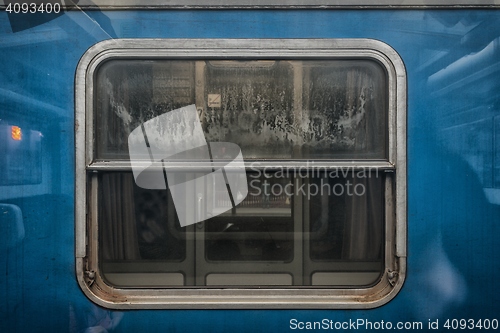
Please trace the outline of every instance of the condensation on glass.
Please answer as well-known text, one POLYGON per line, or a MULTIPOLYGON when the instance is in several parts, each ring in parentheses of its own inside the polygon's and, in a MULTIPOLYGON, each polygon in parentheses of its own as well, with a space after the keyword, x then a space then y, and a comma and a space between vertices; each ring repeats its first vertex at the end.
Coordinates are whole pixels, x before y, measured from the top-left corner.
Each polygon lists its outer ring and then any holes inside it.
MULTIPOLYGON (((113 59, 101 64, 95 74, 95 97, 94 101, 96 161, 112 161, 128 160, 127 138, 131 131, 148 120, 178 108, 195 104, 207 142, 230 142, 238 144, 246 161, 255 162, 247 173, 248 195, 236 208, 220 194, 224 189, 212 188, 218 207, 227 205, 228 212, 191 226, 181 228, 169 190, 147 190, 136 186, 131 172, 108 169, 98 174, 99 258, 101 274, 108 284, 119 287, 245 286, 344 287, 370 286, 378 282, 384 270, 384 254, 386 175, 378 169, 302 168, 265 168, 266 161, 320 161, 364 159, 386 160, 388 156, 388 84, 386 71, 377 61, 363 59, 301 60, 173 60, 113 59)), ((224 158, 214 153, 213 160, 224 158)))

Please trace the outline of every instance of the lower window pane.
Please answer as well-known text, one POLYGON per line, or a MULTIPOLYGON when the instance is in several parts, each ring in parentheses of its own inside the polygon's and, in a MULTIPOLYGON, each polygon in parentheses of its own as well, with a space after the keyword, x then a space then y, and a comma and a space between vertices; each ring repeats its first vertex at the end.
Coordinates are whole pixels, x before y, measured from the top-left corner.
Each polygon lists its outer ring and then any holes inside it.
MULTIPOLYGON (((105 172, 98 175, 99 228, 99 257, 102 275, 107 282, 118 287, 150 286, 155 287, 198 286, 238 286, 293 285, 298 287, 325 286, 353 287, 370 285, 379 280, 384 268, 385 177, 373 171, 362 177, 355 173, 335 174, 326 171, 302 173, 252 173, 247 174, 248 195, 240 204, 217 216, 195 224, 181 228, 169 190, 150 190, 138 188, 130 172, 105 172)), ((217 187, 212 190, 217 201, 217 187)))

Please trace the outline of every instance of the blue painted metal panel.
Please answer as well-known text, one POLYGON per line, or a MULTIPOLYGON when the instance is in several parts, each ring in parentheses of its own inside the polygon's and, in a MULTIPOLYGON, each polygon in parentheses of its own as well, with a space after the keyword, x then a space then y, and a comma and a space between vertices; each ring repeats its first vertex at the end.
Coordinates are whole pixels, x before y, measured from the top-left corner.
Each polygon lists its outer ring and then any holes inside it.
MULTIPOLYGON (((41 161, 9 166, 13 168, 42 168, 42 182, 0 186, 0 204, 19 206, 25 233, 24 238, 0 252, 0 331, 5 332, 62 331, 80 332, 91 326, 100 326, 108 331, 135 332, 140 331, 163 332, 220 332, 287 331, 291 329, 290 320, 307 321, 333 320, 340 322, 363 319, 373 322, 422 322, 425 330, 430 321, 438 320, 442 330, 446 319, 500 319, 500 293, 496 290, 500 277, 499 252, 500 190, 499 140, 500 92, 500 10, 442 10, 438 11, 408 10, 306 10, 176 11, 152 11, 68 12, 50 21, 13 33, 6 13, 0 13, 0 125, 18 126, 24 131, 38 131, 43 135, 41 161), (400 294, 386 306, 372 310, 179 310, 111 312, 94 306, 78 288, 74 270, 74 72, 83 53, 96 42, 113 37, 128 38, 372 38, 386 42, 399 52, 408 70, 408 277, 400 294)), ((0 233, 6 233, 18 219, 1 218, 0 233)), ((1 140, 11 140, 7 133, 1 140)))

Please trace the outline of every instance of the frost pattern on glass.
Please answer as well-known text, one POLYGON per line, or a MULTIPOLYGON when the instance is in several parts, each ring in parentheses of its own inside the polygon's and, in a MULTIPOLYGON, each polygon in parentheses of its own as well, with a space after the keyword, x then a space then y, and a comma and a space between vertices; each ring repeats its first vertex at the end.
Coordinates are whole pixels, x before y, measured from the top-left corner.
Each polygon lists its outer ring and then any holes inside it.
MULTIPOLYGON (((165 113, 194 103, 194 61, 165 61, 127 60, 113 60, 102 65, 97 74, 96 105, 97 131, 97 158, 128 159, 128 137, 132 130, 149 120, 165 113)), ((169 132, 169 127, 158 128, 158 132, 169 132)))
POLYGON ((113 60, 103 65, 98 73, 96 109, 98 133, 97 158, 127 158, 127 137, 132 129, 146 121, 171 110, 192 104, 197 106, 207 142, 232 142, 241 146, 244 159, 335 158, 386 158, 387 87, 385 71, 377 63, 367 60, 241 61, 113 60))
POLYGON ((325 62, 311 61, 307 62, 281 61, 270 67, 260 67, 257 61, 254 66, 242 66, 231 68, 206 65, 205 94, 220 94, 220 107, 206 107, 203 117, 205 131, 208 141, 224 141, 235 142, 242 148, 245 158, 291 158, 332 157, 355 153, 374 153, 384 158, 385 134, 385 113, 384 76, 381 68, 367 61, 354 62, 336 61, 325 62))
POLYGON ((287 62, 277 62, 270 67, 268 65, 261 67, 257 61, 254 66, 213 66, 213 62, 209 62, 206 67, 205 78, 205 94, 220 94, 220 107, 211 107, 207 104, 206 110, 202 116, 205 131, 208 141, 223 141, 234 142, 241 146, 244 158, 291 157, 291 149, 295 135, 295 129, 297 122, 294 111, 294 92, 293 67, 287 62))
POLYGON ((375 73, 376 68, 367 63, 337 68, 325 63, 309 68, 310 79, 305 81, 304 94, 304 110, 309 110, 309 115, 302 121, 309 122, 307 128, 307 145, 313 153, 321 152, 329 149, 341 151, 360 151, 377 153, 384 149, 385 135, 385 102, 383 78, 382 73, 375 73))

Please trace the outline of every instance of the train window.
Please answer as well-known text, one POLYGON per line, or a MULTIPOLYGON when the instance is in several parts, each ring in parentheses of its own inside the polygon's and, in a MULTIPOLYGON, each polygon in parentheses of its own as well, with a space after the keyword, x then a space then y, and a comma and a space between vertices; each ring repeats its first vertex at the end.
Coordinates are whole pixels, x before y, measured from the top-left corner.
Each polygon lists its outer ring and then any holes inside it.
POLYGON ((247 307, 329 308, 378 306, 393 298, 404 281, 406 260, 405 71, 397 52, 381 42, 368 40, 116 40, 100 43, 87 51, 79 65, 76 78, 77 164, 76 258, 79 283, 88 296, 98 303, 112 308, 247 307))

